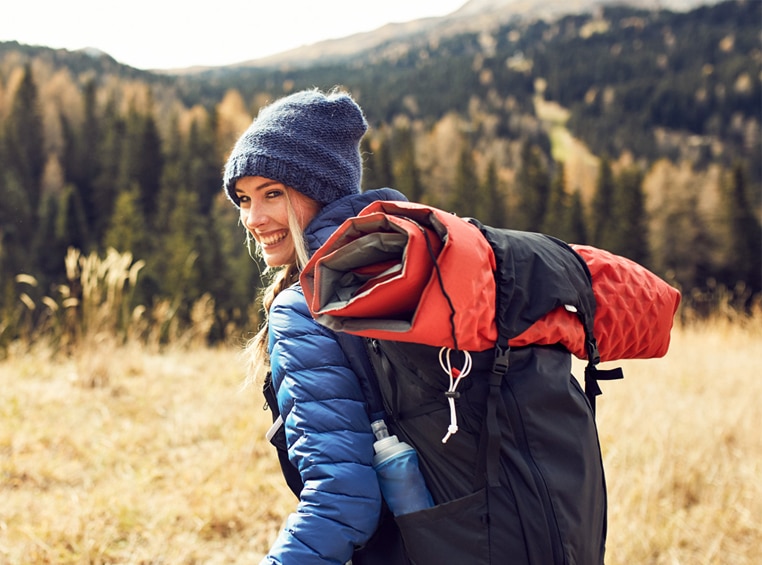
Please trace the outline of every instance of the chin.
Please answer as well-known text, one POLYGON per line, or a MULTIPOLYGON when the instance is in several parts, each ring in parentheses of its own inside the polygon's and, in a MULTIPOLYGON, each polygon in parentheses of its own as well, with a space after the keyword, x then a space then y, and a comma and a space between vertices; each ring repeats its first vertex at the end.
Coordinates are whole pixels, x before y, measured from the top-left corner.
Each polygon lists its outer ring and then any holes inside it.
POLYGON ((284 257, 279 254, 275 254, 269 257, 267 256, 263 257, 265 264, 270 268, 274 268, 281 267, 293 262, 293 257, 284 257))

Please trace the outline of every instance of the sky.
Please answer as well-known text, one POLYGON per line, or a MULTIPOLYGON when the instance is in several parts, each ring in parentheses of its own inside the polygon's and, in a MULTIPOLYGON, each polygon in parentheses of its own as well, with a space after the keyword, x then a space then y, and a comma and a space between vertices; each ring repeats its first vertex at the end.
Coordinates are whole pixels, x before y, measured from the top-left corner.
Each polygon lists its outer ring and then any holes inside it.
POLYGON ((389 22, 403 22, 425 17, 447 15, 465 4, 467 0, 211 0, 207 2, 168 0, 133 0, 129 2, 96 0, 11 0, 4 3, 0 16, 0 40, 73 50, 92 46, 107 53, 120 62, 141 69, 171 69, 197 65, 219 66, 267 56, 305 45, 375 29, 389 22))

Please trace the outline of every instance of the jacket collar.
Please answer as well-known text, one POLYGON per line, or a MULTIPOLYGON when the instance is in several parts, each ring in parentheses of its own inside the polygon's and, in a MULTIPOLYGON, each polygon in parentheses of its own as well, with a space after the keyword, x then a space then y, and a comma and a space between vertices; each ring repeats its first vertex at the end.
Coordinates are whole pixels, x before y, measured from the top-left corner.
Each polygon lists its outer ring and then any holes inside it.
POLYGON ((408 201, 406 197, 399 191, 389 188, 380 188, 357 194, 349 195, 328 204, 320 210, 307 227, 304 234, 310 257, 346 219, 358 215, 361 210, 371 203, 378 200, 408 201))

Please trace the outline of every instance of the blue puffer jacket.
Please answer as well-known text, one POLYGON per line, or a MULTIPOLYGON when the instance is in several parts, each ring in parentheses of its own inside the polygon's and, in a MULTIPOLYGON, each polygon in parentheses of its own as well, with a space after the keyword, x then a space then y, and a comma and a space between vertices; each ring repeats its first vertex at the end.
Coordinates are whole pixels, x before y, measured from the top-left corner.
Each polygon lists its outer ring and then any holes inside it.
MULTIPOLYGON (((286 525, 262 563, 273 564, 343 564, 350 560, 355 548, 365 543, 377 528, 381 507, 381 495, 372 462, 374 440, 360 384, 333 332, 317 324, 310 315, 301 287, 297 284, 281 292, 271 307, 269 322, 269 346, 273 384, 277 395, 277 403, 284 421, 290 462, 299 470, 304 486, 296 512, 289 516, 286 525)), ((305 230, 305 237, 311 255, 346 218, 354 216, 367 205, 376 200, 406 200, 403 194, 391 189, 379 189, 343 198, 324 207, 305 230)))

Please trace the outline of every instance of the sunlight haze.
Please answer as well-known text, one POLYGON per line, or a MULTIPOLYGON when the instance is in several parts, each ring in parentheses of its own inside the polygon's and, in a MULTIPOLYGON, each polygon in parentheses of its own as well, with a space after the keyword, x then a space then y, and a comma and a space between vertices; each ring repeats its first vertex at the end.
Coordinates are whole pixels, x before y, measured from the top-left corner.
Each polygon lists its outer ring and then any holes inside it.
POLYGON ((260 58, 321 41, 373 30, 386 24, 449 14, 465 4, 467 0, 387 0, 364 3, 348 0, 291 0, 265 2, 254 0, 223 0, 202 4, 175 1, 137 0, 130 3, 110 3, 93 0, 71 0, 67 2, 42 0, 37 2, 14 2, 4 6, 0 26, 0 41, 16 41, 26 44, 68 49, 95 48, 107 53, 122 63, 142 69, 167 69, 194 66, 219 66, 260 58))

